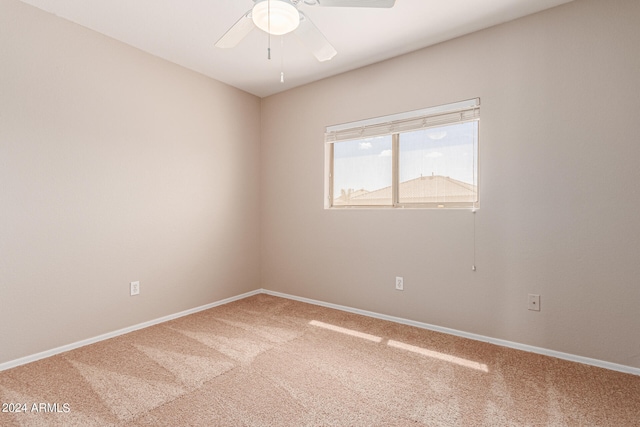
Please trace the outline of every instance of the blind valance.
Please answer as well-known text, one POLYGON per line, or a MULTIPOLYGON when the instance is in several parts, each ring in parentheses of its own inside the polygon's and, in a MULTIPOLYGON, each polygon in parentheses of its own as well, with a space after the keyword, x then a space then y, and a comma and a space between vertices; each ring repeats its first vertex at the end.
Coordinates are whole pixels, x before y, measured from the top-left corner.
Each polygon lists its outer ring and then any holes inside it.
POLYGON ((350 140, 376 137, 457 123, 478 120, 480 103, 479 98, 407 112, 326 127, 325 142, 331 143, 350 140))

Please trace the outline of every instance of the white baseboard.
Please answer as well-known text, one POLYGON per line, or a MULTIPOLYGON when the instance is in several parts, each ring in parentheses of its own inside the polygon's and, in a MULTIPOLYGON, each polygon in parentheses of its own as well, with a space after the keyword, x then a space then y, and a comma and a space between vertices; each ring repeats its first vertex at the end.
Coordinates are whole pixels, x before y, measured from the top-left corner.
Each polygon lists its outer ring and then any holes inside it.
POLYGON ((296 296, 278 292, 262 289, 262 293, 274 296, 298 301, 379 319, 420 328, 493 344, 505 347, 548 356, 616 371, 640 376, 640 368, 632 367, 556 351, 547 349, 489 337, 457 330, 401 318, 358 309, 354 308, 296 296))
POLYGON ((0 364, 0 371, 6 370, 65 352, 101 341, 115 337, 171 320, 192 314, 221 305, 262 293, 261 289, 256 290, 218 301, 198 307, 162 317, 94 337, 76 342, 32 355, 24 357, 0 364))
POLYGON ((87 339, 0 364, 0 371, 5 370, 32 362, 121 335, 205 310, 262 293, 283 298, 316 305, 379 319, 475 340, 515 349, 557 358, 616 371, 640 376, 640 368, 632 367, 537 347, 475 334, 392 316, 306 298, 263 289, 258 289, 253 291, 173 314, 87 339))

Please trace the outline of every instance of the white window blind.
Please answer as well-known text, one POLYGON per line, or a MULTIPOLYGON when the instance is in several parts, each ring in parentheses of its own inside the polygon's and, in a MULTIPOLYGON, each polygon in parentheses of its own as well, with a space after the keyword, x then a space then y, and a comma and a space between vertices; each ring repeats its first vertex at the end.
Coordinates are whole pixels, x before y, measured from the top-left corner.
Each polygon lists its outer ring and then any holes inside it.
POLYGON ((418 110, 336 125, 328 126, 325 133, 325 142, 330 143, 389 135, 457 123, 472 121, 479 119, 479 111, 480 101, 478 97, 474 99, 418 110))

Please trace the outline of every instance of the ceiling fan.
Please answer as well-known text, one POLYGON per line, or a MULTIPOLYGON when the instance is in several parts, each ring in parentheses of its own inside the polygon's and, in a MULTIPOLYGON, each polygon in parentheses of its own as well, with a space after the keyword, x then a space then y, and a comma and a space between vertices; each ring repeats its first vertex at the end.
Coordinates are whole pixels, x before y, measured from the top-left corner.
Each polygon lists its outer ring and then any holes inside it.
POLYGON ((233 48, 256 27, 272 35, 282 35, 293 32, 305 47, 321 62, 329 60, 338 53, 321 32, 302 11, 298 10, 298 5, 328 7, 355 7, 378 8, 390 8, 394 6, 396 0, 254 0, 254 6, 239 19, 214 45, 220 48, 233 48))

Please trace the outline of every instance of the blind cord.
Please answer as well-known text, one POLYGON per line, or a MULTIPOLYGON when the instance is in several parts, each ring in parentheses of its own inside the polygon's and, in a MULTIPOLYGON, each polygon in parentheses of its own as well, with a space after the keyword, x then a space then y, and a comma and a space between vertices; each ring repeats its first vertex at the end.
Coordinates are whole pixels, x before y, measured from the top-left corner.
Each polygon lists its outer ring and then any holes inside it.
POLYGON ((476 271, 476 207, 472 208, 471 212, 473 215, 473 258, 472 271, 476 271))
MULTIPOLYGON (((476 272, 476 214, 477 210, 475 202, 471 211, 473 215, 473 258, 472 271, 476 272)), ((477 202, 477 193, 478 189, 477 182, 477 144, 475 144, 473 152, 474 152, 473 167, 473 184, 476 190, 476 204, 477 202)), ((475 138, 478 140, 477 132, 475 138)), ((478 131, 476 127, 476 132, 478 131)))

